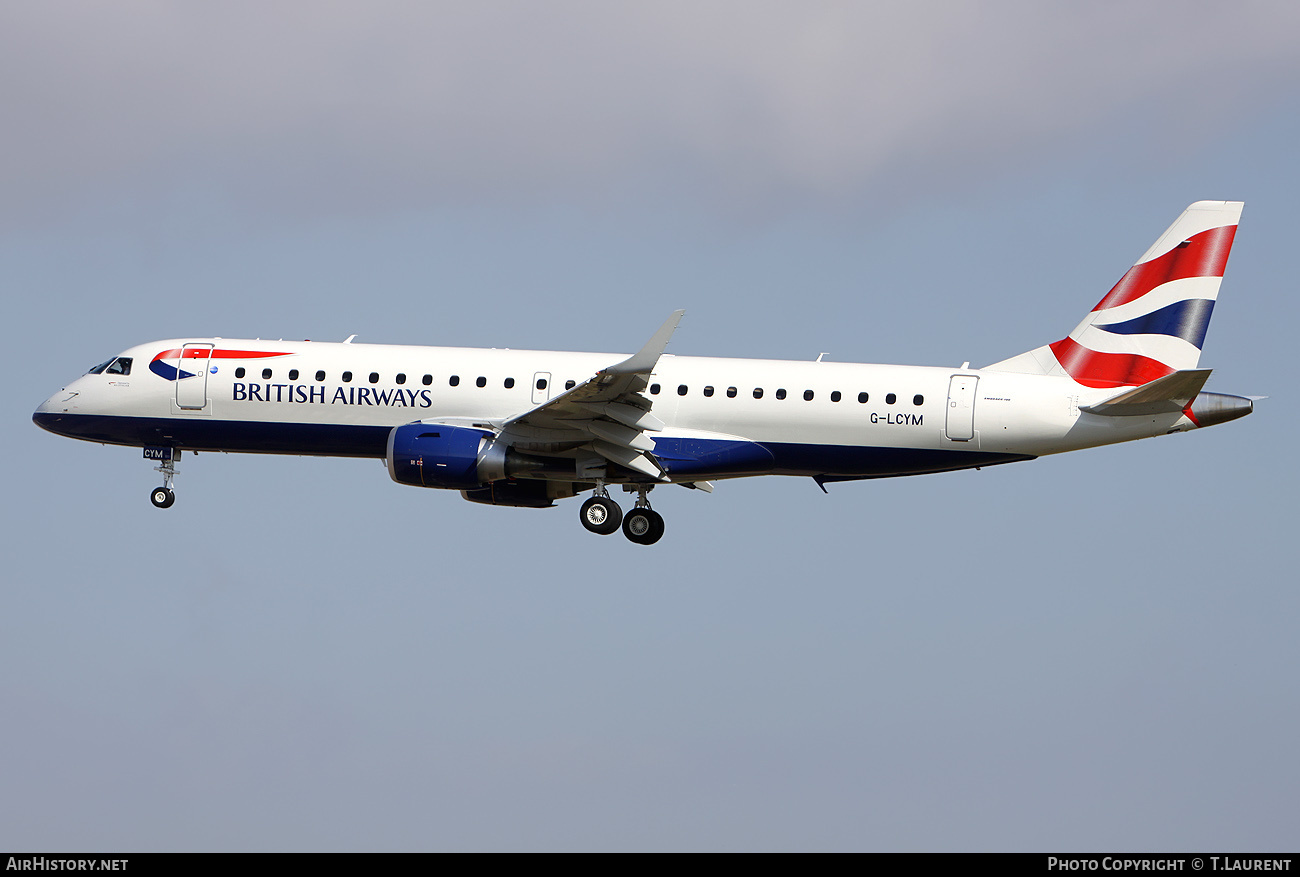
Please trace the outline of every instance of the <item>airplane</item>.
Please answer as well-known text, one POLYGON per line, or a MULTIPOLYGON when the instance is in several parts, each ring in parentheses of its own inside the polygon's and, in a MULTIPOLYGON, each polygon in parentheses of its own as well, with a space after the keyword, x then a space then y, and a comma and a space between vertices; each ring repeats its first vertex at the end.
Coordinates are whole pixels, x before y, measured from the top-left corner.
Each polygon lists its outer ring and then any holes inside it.
POLYGON ((539 509, 591 490, 578 515, 585 529, 604 536, 620 529, 635 544, 655 544, 664 533, 664 521, 647 500, 654 487, 671 484, 712 492, 714 481, 760 475, 811 476, 824 492, 828 483, 964 470, 1211 426, 1251 414, 1253 398, 1202 391, 1211 370, 1198 368, 1200 352, 1244 203, 1203 200, 1191 205, 1065 338, 982 368, 954 368, 674 356, 664 352, 685 311, 676 311, 635 355, 408 346, 337 343, 181 338, 136 345, 95 367, 41 404, 32 417, 37 425, 60 436, 141 448, 165 480, 150 496, 155 507, 173 506, 177 458, 186 450, 379 458, 398 484, 455 490, 472 502, 539 509), (637 498, 625 515, 609 493, 616 485, 637 498))

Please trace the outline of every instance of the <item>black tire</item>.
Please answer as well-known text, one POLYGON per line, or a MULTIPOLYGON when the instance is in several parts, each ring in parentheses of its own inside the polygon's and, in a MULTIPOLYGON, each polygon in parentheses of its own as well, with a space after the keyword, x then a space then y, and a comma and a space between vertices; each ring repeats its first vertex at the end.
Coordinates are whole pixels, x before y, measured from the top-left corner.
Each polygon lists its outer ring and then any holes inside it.
POLYGON ((594 496, 585 501, 580 510, 580 520, 584 527, 591 532, 603 535, 610 535, 619 529, 623 517, 621 509, 615 502, 607 497, 594 496))
POLYGON ((665 527, 663 519, 658 513, 648 508, 639 508, 631 511, 623 519, 622 528, 625 536, 634 543, 646 545, 654 544, 662 537, 665 527))
POLYGON ((159 487, 154 489, 151 495, 151 502, 156 507, 165 509, 171 507, 175 501, 175 495, 173 490, 165 487, 159 487))
POLYGON ((665 530, 665 523, 662 516, 652 510, 648 510, 653 522, 653 529, 650 536, 644 544, 653 544, 660 540, 664 534, 665 530))

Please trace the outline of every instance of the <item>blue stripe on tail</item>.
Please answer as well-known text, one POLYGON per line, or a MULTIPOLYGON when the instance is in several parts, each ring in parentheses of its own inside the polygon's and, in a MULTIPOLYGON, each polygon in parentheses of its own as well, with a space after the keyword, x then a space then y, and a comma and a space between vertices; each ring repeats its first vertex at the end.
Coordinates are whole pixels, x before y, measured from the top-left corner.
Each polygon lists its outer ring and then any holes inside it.
POLYGON ((1132 335, 1139 334, 1161 334, 1182 338, 1200 349, 1203 344, 1215 302, 1207 299, 1191 299, 1173 303, 1150 313, 1127 321, 1106 325, 1096 324, 1097 328, 1116 334, 1132 335))

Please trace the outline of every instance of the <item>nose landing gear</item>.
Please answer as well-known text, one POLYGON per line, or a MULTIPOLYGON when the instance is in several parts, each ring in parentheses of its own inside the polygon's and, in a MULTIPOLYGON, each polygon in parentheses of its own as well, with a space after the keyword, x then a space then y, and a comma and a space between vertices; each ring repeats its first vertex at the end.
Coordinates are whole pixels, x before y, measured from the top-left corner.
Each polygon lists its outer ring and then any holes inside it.
POLYGON ((172 506, 175 501, 173 482, 177 471, 174 458, 179 452, 169 448, 163 449, 145 448, 146 458, 159 460, 161 464, 154 469, 163 474, 164 482, 163 486, 158 487, 153 490, 150 497, 152 503, 155 507, 164 509, 172 506), (162 450, 165 454, 159 453, 162 450))

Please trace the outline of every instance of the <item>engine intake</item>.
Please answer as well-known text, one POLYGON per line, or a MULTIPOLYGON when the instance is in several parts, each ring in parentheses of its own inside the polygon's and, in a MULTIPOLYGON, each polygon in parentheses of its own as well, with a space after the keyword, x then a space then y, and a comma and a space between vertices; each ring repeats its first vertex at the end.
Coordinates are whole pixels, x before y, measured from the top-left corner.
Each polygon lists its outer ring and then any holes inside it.
POLYGON ((392 480, 406 485, 467 490, 505 477, 505 447, 496 442, 493 432, 478 429, 416 422, 397 427, 390 432, 387 450, 387 466, 392 480))

